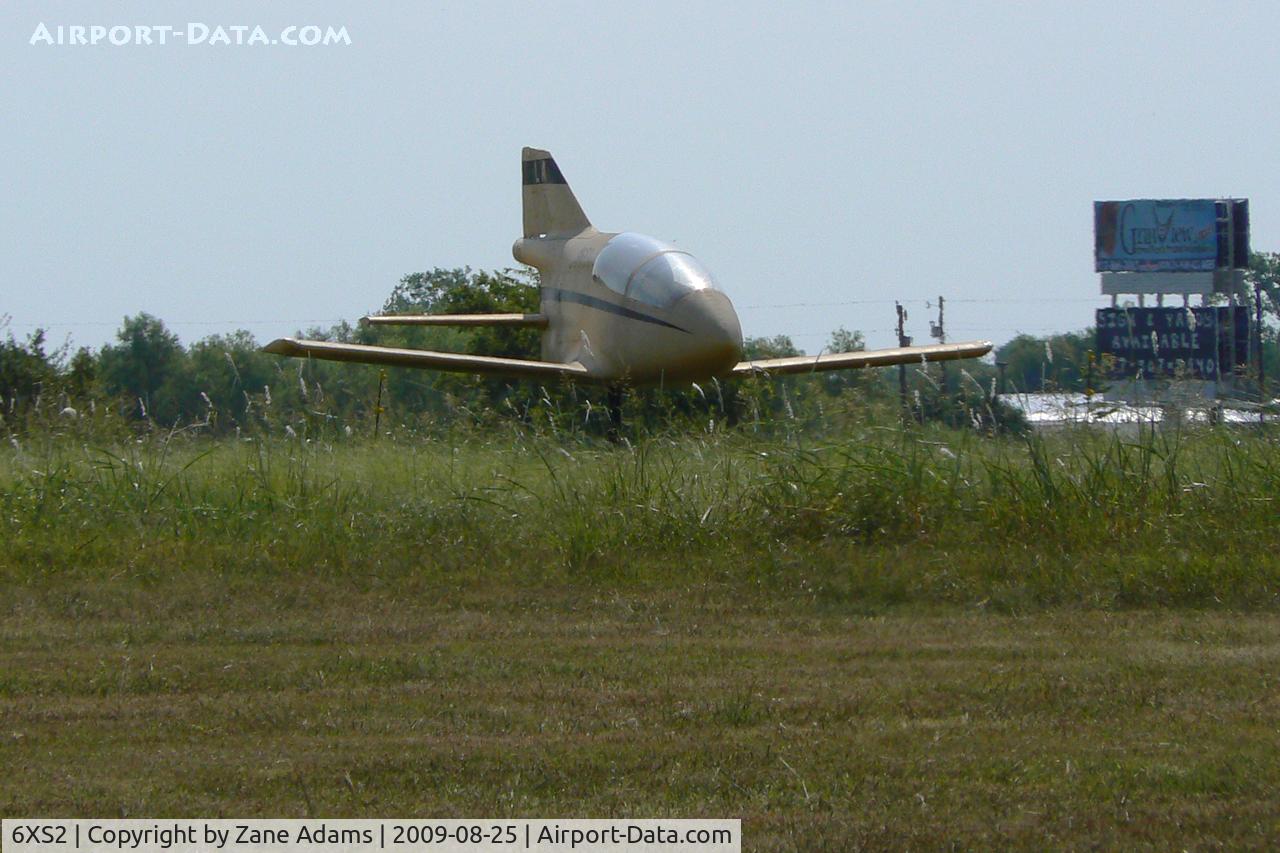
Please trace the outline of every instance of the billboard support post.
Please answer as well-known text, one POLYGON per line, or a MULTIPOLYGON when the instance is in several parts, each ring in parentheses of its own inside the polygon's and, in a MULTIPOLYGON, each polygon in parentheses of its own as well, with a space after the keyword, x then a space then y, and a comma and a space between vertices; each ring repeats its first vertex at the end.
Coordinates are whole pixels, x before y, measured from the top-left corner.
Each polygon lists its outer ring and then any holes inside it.
POLYGON ((1262 423, 1265 417, 1265 407, 1267 403, 1263 338, 1263 321, 1262 288, 1261 282, 1255 281, 1254 297, 1255 319, 1255 331, 1259 401, 1260 405, 1259 414, 1259 422, 1262 423))

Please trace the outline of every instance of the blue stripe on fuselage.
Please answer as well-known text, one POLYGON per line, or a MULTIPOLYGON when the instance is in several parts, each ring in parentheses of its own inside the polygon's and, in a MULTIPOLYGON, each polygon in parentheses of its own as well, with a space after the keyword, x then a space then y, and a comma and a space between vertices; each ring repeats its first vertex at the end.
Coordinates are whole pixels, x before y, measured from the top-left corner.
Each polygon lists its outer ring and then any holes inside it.
POLYGON ((628 318, 674 329, 689 334, 688 330, 658 318, 583 293, 555 288, 546 288, 547 292, 552 295, 555 300, 573 302, 628 318))

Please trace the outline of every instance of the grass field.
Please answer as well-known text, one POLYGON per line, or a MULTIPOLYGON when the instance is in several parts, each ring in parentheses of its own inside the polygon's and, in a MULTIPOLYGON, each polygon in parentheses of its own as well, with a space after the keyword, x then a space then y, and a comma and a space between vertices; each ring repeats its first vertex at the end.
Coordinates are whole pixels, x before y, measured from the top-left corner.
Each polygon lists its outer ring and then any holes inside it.
POLYGON ((854 846, 1266 846, 1280 841, 1280 534, 1280 439, 1255 432, 1147 432, 1127 438, 1073 431, 1031 440, 868 428, 836 439, 653 438, 632 449, 506 436, 449 442, 315 443, 151 438, 105 449, 73 436, 26 438, 0 455, 0 812, 6 815, 657 816, 743 817, 747 849, 847 849, 854 846))

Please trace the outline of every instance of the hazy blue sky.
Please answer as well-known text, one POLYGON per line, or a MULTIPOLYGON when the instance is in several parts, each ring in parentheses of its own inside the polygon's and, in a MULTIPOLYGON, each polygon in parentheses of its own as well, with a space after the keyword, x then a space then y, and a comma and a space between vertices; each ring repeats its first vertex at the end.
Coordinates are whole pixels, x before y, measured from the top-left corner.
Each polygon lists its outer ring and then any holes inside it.
POLYGON ((1092 267, 1091 200, 1102 198, 1240 196, 1251 198, 1254 248, 1280 251, 1279 5, 1272 3, 675 3, 494 3, 345 5, 313 3, 13 3, 0 5, 0 102, 6 119, 0 141, 0 306, 18 337, 47 326, 52 341, 98 346, 111 338, 124 315, 147 310, 187 340, 244 326, 261 340, 376 310, 401 275, 437 266, 506 267, 520 227, 518 150, 525 144, 550 148, 596 227, 647 232, 686 247, 710 266, 738 307, 747 334, 788 334, 814 352, 836 326, 865 330, 874 345, 890 344, 894 298, 906 300, 917 341, 928 336, 924 299, 945 294, 952 339, 1084 328, 1102 301, 1092 267), (40 24, 259 25, 272 37, 288 25, 346 26, 350 46, 31 46, 40 24))

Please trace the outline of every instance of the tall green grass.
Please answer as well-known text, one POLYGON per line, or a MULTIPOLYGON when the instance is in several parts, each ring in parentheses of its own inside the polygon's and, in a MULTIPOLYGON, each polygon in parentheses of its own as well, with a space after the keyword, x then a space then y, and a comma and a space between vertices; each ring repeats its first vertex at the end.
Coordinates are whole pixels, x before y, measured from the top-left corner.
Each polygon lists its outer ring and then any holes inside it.
POLYGON ((1166 604, 1271 608, 1280 603, 1280 437, 1259 431, 1143 428, 1132 434, 1076 429, 1018 439, 931 428, 905 430, 864 425, 837 437, 765 439, 746 434, 657 437, 624 447, 520 434, 460 433, 449 440, 317 441, 261 437, 217 440, 185 435, 157 435, 101 446, 80 438, 45 434, 0 450, 0 578, 9 583, 125 576, 146 580, 192 573, 223 575, 287 573, 336 574, 372 582, 400 578, 452 588, 517 589, 526 584, 708 587, 760 598, 808 596, 817 606, 871 608, 900 604, 966 604, 1014 609, 1072 602, 1093 607, 1166 604))

